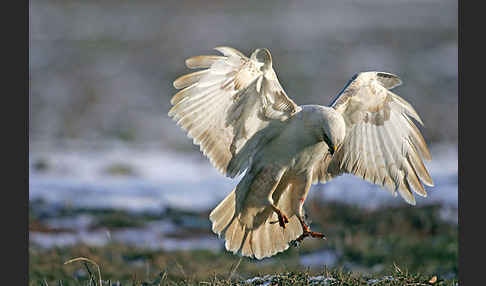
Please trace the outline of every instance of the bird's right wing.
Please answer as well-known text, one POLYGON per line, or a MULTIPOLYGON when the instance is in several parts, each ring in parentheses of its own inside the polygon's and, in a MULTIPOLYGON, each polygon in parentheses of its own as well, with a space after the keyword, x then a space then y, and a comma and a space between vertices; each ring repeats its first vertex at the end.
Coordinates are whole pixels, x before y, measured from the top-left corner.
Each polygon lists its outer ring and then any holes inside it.
POLYGON ((250 146, 246 146, 244 152, 240 152, 255 134, 267 126, 271 121, 284 121, 301 109, 285 94, 272 67, 271 54, 265 49, 257 49, 249 59, 240 52, 230 47, 218 47, 214 48, 224 56, 198 56, 187 59, 185 64, 190 68, 207 68, 180 77, 174 81, 174 87, 182 90, 175 94, 171 100, 172 107, 169 114, 188 134, 209 159, 213 166, 226 175, 232 177, 239 175, 247 168, 250 159, 259 144, 258 138, 253 138, 250 146), (233 160, 238 155, 238 160, 233 160))

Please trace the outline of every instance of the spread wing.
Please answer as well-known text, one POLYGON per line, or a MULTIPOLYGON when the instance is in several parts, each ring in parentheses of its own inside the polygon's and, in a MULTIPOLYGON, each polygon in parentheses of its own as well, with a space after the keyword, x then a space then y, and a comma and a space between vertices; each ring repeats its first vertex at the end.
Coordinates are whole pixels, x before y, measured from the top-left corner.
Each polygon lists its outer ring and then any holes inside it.
POLYGON ((273 121, 284 121, 301 109, 286 95, 273 69, 271 55, 267 49, 258 49, 248 58, 240 52, 230 47, 219 47, 214 48, 224 56, 216 56, 212 55, 192 57, 186 60, 186 66, 190 68, 206 68, 180 77, 174 81, 174 87, 182 90, 175 94, 171 100, 172 107, 169 114, 188 134, 195 144, 199 145, 201 150, 209 159, 213 166, 226 175, 232 177, 236 176, 244 171, 259 144, 259 138, 253 138, 250 145, 242 149, 254 135, 273 121), (238 160, 231 160, 238 155, 238 160))
POLYGON ((344 173, 350 173, 358 176, 370 182, 383 186, 396 195, 398 191, 405 201, 413 205, 415 201, 412 191, 424 197, 427 195, 423 185, 433 186, 433 182, 422 160, 430 160, 431 156, 423 137, 411 118, 423 125, 422 121, 412 106, 402 98, 389 90, 401 84, 401 80, 395 75, 382 72, 364 72, 354 76, 332 102, 330 106, 341 113, 345 120, 346 126, 346 133, 345 140, 335 153, 331 160, 328 155, 326 160, 322 160, 317 172, 318 180, 324 181, 334 176, 344 173))

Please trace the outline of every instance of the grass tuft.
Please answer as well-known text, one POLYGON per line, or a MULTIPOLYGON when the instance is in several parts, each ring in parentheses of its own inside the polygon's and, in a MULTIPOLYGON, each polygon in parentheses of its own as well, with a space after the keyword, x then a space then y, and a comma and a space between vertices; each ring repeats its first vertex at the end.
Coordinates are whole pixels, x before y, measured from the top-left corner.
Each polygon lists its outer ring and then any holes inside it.
MULTIPOLYGON (((90 259, 83 257, 78 257, 69 260, 65 262, 64 261, 64 265, 74 262, 79 261, 85 261, 89 262, 93 264, 97 267, 99 280, 99 285, 101 286, 102 284, 101 271, 99 265, 94 261, 90 259)), ((89 272, 89 267, 88 270, 89 272)), ((90 275, 91 277, 91 272, 90 275)))

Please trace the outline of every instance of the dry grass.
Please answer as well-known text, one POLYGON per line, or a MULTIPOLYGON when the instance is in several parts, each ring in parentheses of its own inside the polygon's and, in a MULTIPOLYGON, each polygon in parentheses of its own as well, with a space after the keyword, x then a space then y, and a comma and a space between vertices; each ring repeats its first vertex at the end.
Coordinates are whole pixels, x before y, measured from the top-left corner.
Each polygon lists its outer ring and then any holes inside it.
MULTIPOLYGON (((457 224, 445 222, 440 217, 440 206, 426 206, 411 208, 407 206, 366 210, 346 205, 314 201, 307 207, 314 231, 324 231, 328 238, 326 242, 308 239, 299 249, 294 247, 269 259, 257 261, 239 257, 224 251, 197 250, 187 251, 176 251, 154 250, 113 242, 103 246, 91 246, 83 244, 49 249, 43 249, 31 243, 29 247, 29 273, 30 285, 98 285, 102 273, 102 285, 243 285, 245 280, 256 277, 250 284, 259 285, 269 281, 273 285, 311 285, 318 282, 325 285, 455 285, 457 274, 457 224), (316 268, 305 268, 299 264, 301 256, 324 250, 339 253, 334 267, 322 265, 316 268), (78 257, 86 258, 100 266, 99 272, 84 260, 71 260, 78 257), (326 282, 314 278, 320 276, 327 278, 326 282), (438 279, 433 283, 429 283, 434 276, 438 279), (64 264, 67 260, 74 263, 64 264)), ((95 223, 110 221, 110 225, 130 225, 131 220, 141 223, 163 218, 131 215, 123 212, 120 217, 125 223, 113 223, 119 211, 93 211, 99 219, 95 223)), ((36 216, 36 211, 31 211, 32 221, 43 222, 42 218, 36 216)), ((182 217, 174 212, 165 217, 182 217)), ((67 215, 73 215, 79 211, 71 210, 67 215)), ((193 214, 198 220, 201 214, 193 214)), ((82 210, 83 215, 90 210, 82 210)), ((192 214, 184 213, 186 217, 192 214)))

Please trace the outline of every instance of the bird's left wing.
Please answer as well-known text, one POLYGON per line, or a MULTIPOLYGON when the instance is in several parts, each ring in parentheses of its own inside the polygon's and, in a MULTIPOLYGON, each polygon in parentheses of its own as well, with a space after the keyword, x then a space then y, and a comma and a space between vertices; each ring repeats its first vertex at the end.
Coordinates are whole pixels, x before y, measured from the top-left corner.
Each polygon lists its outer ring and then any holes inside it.
POLYGON ((174 87, 182 90, 175 94, 171 100, 172 107, 169 114, 188 134, 209 159, 213 166, 226 175, 232 177, 236 176, 244 171, 248 165, 249 160, 260 141, 255 138, 245 147, 255 134, 273 121, 283 121, 287 119, 300 109, 286 94, 281 86, 273 69, 271 55, 267 49, 257 49, 249 59, 239 51, 229 47, 219 47, 214 48, 224 56, 198 56, 187 59, 185 64, 190 68, 205 68, 205 69, 182 76, 174 81, 174 87))
POLYGON ((315 180, 325 181, 334 176, 344 173, 354 174, 370 182, 383 186, 396 195, 398 191, 405 201, 411 204, 416 204, 412 191, 424 197, 427 195, 423 185, 433 186, 433 182, 422 160, 430 160, 431 156, 423 137, 411 118, 423 125, 419 116, 411 105, 403 99, 389 90, 401 84, 401 80, 395 75, 383 72, 364 72, 355 75, 331 103, 331 107, 341 113, 344 118, 346 126, 346 133, 345 140, 332 157, 325 156, 316 172, 315 180))

